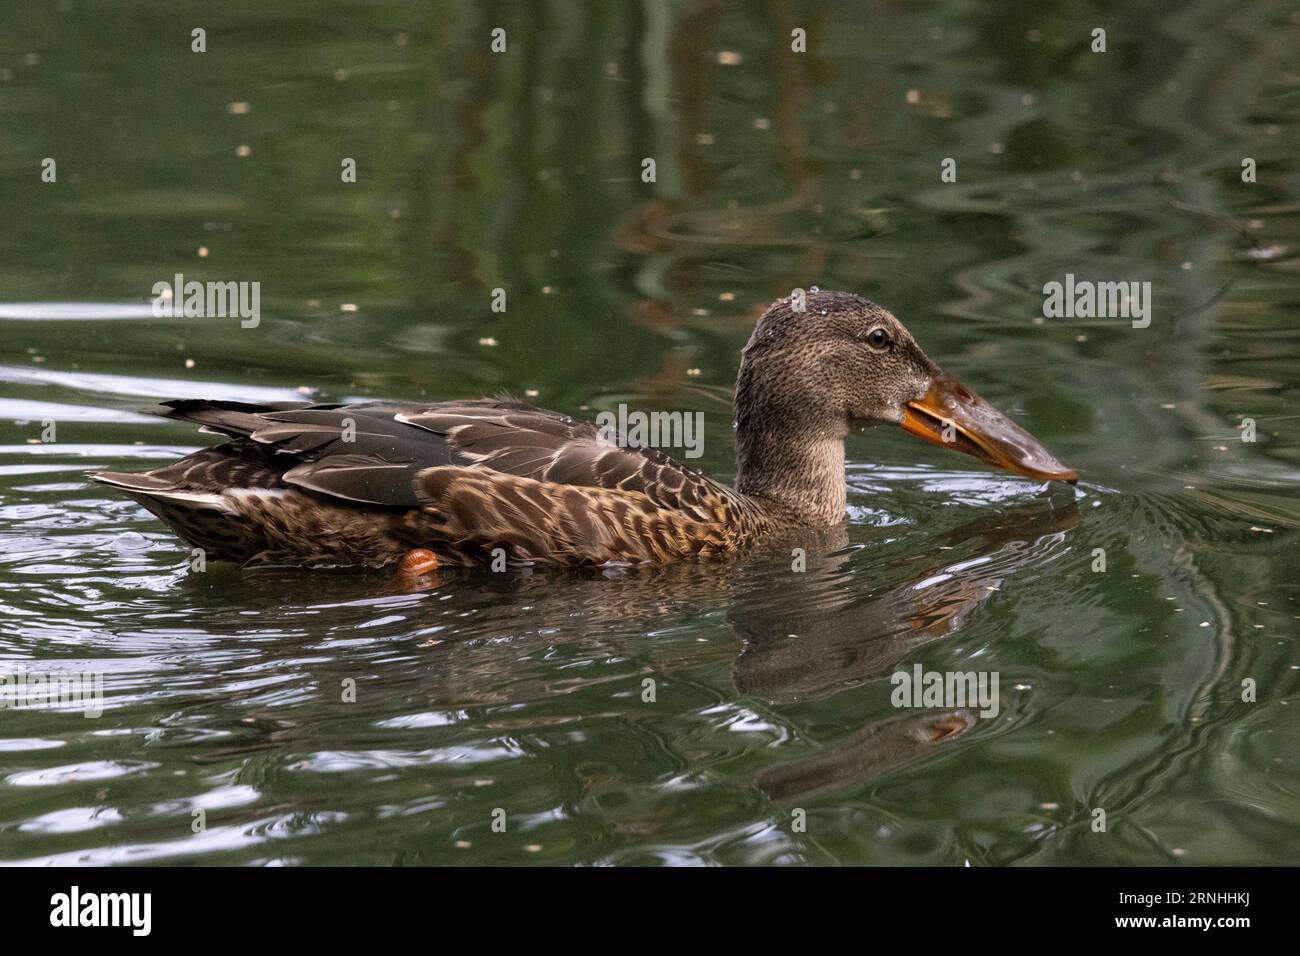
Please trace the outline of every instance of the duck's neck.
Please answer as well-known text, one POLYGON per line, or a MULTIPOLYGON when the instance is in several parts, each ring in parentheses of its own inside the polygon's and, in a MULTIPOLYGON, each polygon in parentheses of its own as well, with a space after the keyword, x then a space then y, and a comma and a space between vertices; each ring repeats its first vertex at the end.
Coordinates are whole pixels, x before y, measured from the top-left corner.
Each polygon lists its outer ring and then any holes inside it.
POLYGON ((778 434, 762 425, 772 423, 737 417, 737 490, 790 513, 797 520, 809 526, 830 527, 843 522, 846 512, 846 493, 844 435, 837 429, 797 430, 792 434, 778 434))

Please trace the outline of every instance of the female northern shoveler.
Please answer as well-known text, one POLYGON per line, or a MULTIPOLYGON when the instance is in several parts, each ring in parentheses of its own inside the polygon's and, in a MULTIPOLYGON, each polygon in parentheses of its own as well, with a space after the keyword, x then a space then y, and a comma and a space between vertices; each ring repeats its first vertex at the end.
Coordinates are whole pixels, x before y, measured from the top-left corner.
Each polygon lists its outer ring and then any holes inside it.
POLYGON ((743 352, 735 398, 737 481, 734 489, 700 475, 658 451, 609 441, 594 425, 510 400, 484 400, 423 404, 379 402, 346 405, 173 400, 146 411, 195 423, 231 439, 144 474, 101 472, 92 477, 138 501, 211 559, 253 564, 386 565, 424 548, 443 565, 482 565, 503 552, 508 560, 570 565, 662 561, 727 554, 780 530, 832 527, 845 519, 844 439, 854 426, 885 422, 1023 476, 1074 482, 1078 477, 1026 432, 933 364, 894 315, 863 297, 839 292, 809 292, 801 312, 785 297, 764 313, 743 352))

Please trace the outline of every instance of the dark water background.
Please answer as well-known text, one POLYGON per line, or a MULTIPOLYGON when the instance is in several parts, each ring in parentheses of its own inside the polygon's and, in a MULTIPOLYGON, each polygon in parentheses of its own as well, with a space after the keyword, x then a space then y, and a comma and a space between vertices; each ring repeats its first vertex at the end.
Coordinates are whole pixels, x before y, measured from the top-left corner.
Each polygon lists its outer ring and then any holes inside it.
POLYGON ((46 708, 0 709, 0 860, 11 862, 319 864, 560 863, 1283 863, 1298 859, 1300 269, 1300 14, 1286 2, 716 3, 140 2, 8 0, 0 20, 0 670, 104 673, 106 711, 97 720, 46 708), (448 399, 510 390, 575 416, 627 404, 705 413, 705 470, 731 477, 730 385, 755 315, 776 296, 809 285, 860 291, 891 307, 933 356, 1030 429, 1084 476, 1075 501, 882 428, 849 439, 851 524, 809 545, 808 573, 791 575, 788 554, 760 555, 735 565, 604 574, 444 575, 415 586, 383 573, 188 570, 189 551, 141 508, 83 479, 89 469, 143 470, 206 441, 190 428, 136 414, 155 397, 448 399), (1153 283, 1153 323, 1042 318, 1042 285, 1065 276, 1153 283), (179 271, 189 279, 260 281, 262 320, 150 318, 150 287, 179 271), (888 675, 913 668, 1000 673, 1001 712, 895 710, 888 675), (340 183, 341 158, 357 159, 358 183, 340 183), (942 158, 958 160, 958 183, 939 182, 942 158), (193 27, 206 28, 208 53, 189 51, 193 27), (1092 28, 1107 29, 1107 53, 1090 52, 1092 28), (507 29, 508 53, 488 50, 496 26, 507 29), (789 52, 793 28, 807 30, 807 53, 789 52), (42 158, 57 160, 57 183, 40 181, 42 158), (1258 183, 1241 182, 1242 158, 1257 161, 1258 183), (642 158, 656 158, 657 183, 641 182, 642 158), (506 314, 489 309, 495 287, 508 290, 506 314), (1241 442, 1243 417, 1257 422, 1258 442, 1241 442))

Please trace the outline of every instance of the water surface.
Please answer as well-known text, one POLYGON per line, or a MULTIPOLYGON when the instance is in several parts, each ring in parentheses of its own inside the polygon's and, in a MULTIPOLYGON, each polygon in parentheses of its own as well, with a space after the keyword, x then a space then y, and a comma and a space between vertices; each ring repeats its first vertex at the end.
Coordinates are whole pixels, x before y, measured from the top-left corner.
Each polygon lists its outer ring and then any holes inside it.
POLYGON ((643 3, 490 5, 377 2, 120 4, 23 0, 0 7, 0 197, 0 669, 104 675, 102 717, 48 708, 0 709, 0 859, 7 863, 436 864, 811 864, 1282 863, 1297 859, 1300 560, 1300 351, 1297 15, 1288 3, 1078 4, 643 3), (705 413, 704 470, 732 476, 730 385, 754 318, 775 297, 811 285, 864 292, 894 310, 933 357, 1023 424, 1084 476, 1075 494, 1001 474, 883 427, 849 439, 850 523, 806 541, 808 570, 795 575, 787 549, 724 565, 604 573, 442 574, 414 583, 380 572, 189 569, 190 551, 140 507, 84 480, 90 469, 145 470, 212 439, 136 411, 160 397, 444 400, 509 390, 572 416, 630 406, 705 413), (1065 277, 1152 282, 1153 321, 1042 319, 1042 286, 1065 277), (180 271, 189 279, 260 281, 262 320, 153 318, 149 290, 180 271), (892 707, 890 674, 915 667, 1000 674, 1000 712, 892 707), (508 53, 489 52, 495 26, 507 29, 508 53), (190 52, 190 29, 202 24, 208 52, 190 52), (793 28, 807 29, 807 53, 789 52, 793 28), (1097 25, 1108 29, 1105 55, 1088 49, 1097 25), (957 159, 957 183, 939 181, 945 157, 957 159), (40 181, 43 158, 57 160, 57 183, 40 181), (357 159, 357 183, 339 180, 346 157, 357 159))

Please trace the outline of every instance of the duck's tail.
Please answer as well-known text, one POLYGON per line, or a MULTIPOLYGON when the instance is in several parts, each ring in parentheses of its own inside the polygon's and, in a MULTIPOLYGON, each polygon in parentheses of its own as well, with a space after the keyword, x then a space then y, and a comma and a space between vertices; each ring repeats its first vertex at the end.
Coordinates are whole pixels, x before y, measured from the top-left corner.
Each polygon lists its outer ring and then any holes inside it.
POLYGON ((184 541, 194 547, 201 548, 210 560, 246 560, 260 542, 250 541, 248 525, 229 498, 222 494, 178 487, 176 483, 149 473, 122 473, 105 471, 89 475, 92 480, 115 489, 141 505, 165 523, 184 541))
POLYGON ((119 490, 127 496, 147 506, 153 501, 170 501, 191 508, 207 508, 231 514, 233 507, 219 494, 181 489, 175 482, 158 477, 151 473, 124 473, 104 471, 89 474, 92 480, 119 490))

